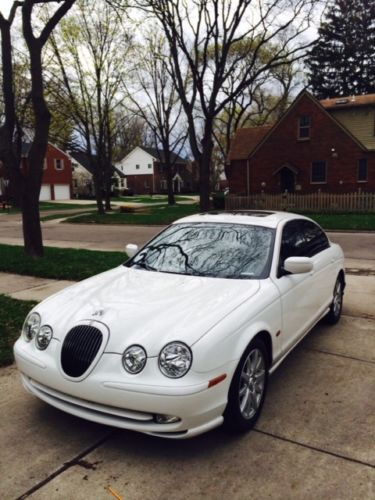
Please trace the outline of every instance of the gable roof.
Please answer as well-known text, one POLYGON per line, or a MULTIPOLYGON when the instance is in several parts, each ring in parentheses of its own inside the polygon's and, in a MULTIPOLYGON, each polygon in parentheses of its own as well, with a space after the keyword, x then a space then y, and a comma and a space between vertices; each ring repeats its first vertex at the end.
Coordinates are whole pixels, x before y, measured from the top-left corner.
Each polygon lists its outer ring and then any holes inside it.
MULTIPOLYGON (((93 170, 91 166, 90 160, 88 154, 83 152, 78 151, 76 152, 70 152, 70 156, 75 160, 90 173, 93 174, 93 170)), ((118 174, 121 178, 125 178, 125 174, 122 173, 118 168, 113 165, 112 166, 112 172, 118 174)), ((93 155, 94 159, 97 156, 93 155)))
MULTIPOLYGON (((157 148, 153 148, 140 146, 139 147, 155 158, 155 160, 163 162, 165 161, 165 156, 164 151, 157 148)), ((170 154, 171 162, 174 163, 179 162, 183 163, 187 163, 187 160, 183 159, 182 157, 171 151, 170 154)))
POLYGON ((258 144, 272 128, 272 125, 265 125, 265 126, 242 128, 238 129, 232 139, 228 156, 228 161, 235 160, 233 159, 239 160, 248 159, 252 152, 258 144))
POLYGON ((324 114, 337 126, 345 133, 361 148, 367 152, 367 149, 359 139, 352 134, 347 128, 322 106, 322 104, 306 90, 300 91, 300 93, 282 116, 270 129, 257 144, 250 154, 248 158, 251 158, 268 138, 282 123, 290 113, 297 105, 304 96, 308 97, 315 105, 319 107, 324 114))
POLYGON ((364 95, 354 96, 339 97, 321 100, 320 99, 320 103, 326 110, 341 109, 359 107, 364 106, 375 105, 375 94, 368 94, 364 95))

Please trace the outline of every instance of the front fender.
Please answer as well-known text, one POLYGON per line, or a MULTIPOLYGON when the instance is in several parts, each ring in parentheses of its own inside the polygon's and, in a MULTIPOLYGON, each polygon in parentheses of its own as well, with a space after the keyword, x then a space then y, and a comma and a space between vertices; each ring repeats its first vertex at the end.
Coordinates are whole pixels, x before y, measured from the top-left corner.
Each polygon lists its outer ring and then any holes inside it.
POLYGON ((220 368, 232 361, 238 361, 251 341, 259 332, 266 331, 271 335, 273 358, 277 357, 281 349, 280 341, 277 334, 281 328, 281 303, 278 290, 270 280, 264 280, 258 293, 239 307, 197 341, 192 347, 194 364, 194 370, 203 373, 217 369, 219 375, 220 368))

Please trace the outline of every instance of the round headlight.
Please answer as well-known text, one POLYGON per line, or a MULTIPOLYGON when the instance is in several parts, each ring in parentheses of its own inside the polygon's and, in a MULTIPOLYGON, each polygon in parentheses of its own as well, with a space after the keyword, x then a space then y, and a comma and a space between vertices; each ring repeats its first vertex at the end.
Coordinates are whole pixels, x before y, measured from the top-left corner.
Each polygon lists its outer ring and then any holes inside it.
POLYGON ((189 371, 192 361, 192 354, 188 346, 180 342, 171 342, 163 348, 159 355, 159 368, 164 375, 171 378, 179 378, 185 375, 189 371))
POLYGON ((36 343, 36 347, 40 350, 45 350, 48 346, 51 340, 53 335, 53 331, 51 327, 47 325, 43 325, 40 329, 35 338, 36 343))
POLYGON ((124 353, 122 357, 122 362, 124 367, 126 371, 132 374, 136 374, 142 371, 146 363, 147 359, 147 355, 145 350, 141 346, 137 345, 134 345, 127 348, 124 353))
POLYGON ((30 342, 35 336, 38 332, 40 328, 41 320, 41 318, 39 314, 35 312, 32 312, 32 313, 28 315, 25 321, 22 329, 24 337, 27 342, 30 342))

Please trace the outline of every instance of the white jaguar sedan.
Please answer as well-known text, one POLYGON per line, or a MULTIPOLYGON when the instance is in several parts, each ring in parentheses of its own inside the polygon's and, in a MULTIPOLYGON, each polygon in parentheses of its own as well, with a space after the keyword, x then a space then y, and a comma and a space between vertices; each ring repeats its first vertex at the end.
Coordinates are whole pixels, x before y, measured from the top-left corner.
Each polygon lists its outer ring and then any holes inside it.
POLYGON ((345 283, 343 252, 338 245, 331 243, 321 228, 308 218, 287 213, 249 211, 245 212, 194 215, 177 221, 163 231, 139 251, 135 245, 126 246, 131 258, 123 265, 70 287, 37 305, 26 318, 21 336, 14 346, 15 357, 25 388, 40 399, 64 411, 96 422, 170 438, 189 438, 223 424, 233 431, 245 431, 253 427, 260 414, 266 393, 268 377, 311 328, 324 316, 333 324, 340 319, 345 283))

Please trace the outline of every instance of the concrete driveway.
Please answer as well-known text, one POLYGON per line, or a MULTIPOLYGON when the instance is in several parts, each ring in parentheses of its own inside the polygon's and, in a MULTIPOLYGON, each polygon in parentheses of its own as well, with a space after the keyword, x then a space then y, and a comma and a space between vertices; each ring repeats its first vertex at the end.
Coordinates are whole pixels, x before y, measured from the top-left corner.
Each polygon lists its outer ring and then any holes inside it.
POLYGON ((268 394, 262 415, 254 431, 242 436, 230 436, 220 429, 188 441, 169 441, 94 424, 60 412, 24 392, 14 366, 0 370, 0 398, 1 404, 0 437, 1 446, 0 465, 0 498, 71 499, 142 499, 229 498, 374 499, 375 492, 375 276, 349 276, 344 314, 341 322, 333 327, 319 324, 294 351, 271 378, 268 394))

